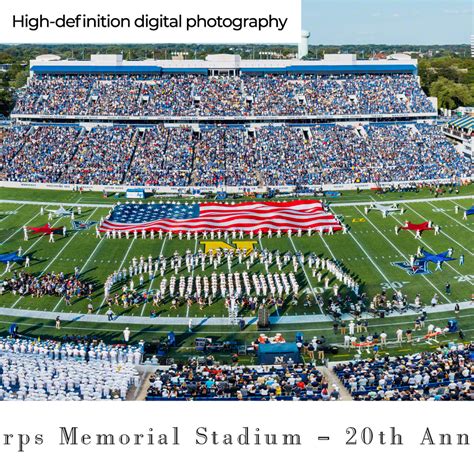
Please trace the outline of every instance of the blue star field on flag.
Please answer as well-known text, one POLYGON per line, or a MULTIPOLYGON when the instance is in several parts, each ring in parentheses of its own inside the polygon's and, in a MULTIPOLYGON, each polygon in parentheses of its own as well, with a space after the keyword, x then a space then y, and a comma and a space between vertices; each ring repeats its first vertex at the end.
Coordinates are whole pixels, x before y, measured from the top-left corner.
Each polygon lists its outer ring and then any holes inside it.
POLYGON ((183 205, 185 204, 137 204, 135 205, 120 205, 114 208, 111 215, 110 220, 122 224, 128 224, 149 222, 161 219, 174 219, 178 220, 185 219, 191 219, 199 217, 199 204, 183 205))

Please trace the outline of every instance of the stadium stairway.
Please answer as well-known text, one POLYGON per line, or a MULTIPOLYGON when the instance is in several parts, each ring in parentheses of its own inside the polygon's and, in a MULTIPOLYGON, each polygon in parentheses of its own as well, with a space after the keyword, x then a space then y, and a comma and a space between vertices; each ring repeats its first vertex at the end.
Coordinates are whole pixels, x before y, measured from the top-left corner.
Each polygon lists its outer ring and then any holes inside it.
POLYGON ((124 171, 121 178, 121 184, 126 182, 126 178, 132 166, 133 161, 135 157, 135 155, 140 138, 139 133, 139 129, 137 128, 131 139, 132 143, 134 143, 133 148, 130 159, 127 166, 124 171))
POLYGON ((126 401, 136 401, 145 400, 149 386, 150 386, 149 377, 152 372, 157 368, 153 366, 148 367, 141 365, 136 367, 140 375, 140 379, 138 387, 132 387, 132 389, 128 391, 126 401))
POLYGON ((340 380, 335 373, 332 368, 336 363, 329 363, 327 367, 323 366, 318 368, 328 380, 330 389, 335 384, 339 389, 340 396, 340 400, 347 401, 351 401, 352 397, 346 387, 342 384, 340 380))

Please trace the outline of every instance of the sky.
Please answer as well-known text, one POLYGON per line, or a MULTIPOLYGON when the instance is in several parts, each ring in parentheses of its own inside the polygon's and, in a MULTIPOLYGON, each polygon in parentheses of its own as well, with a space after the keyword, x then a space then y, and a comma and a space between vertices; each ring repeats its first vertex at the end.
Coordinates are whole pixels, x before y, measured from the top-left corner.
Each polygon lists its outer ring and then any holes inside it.
POLYGON ((311 32, 310 44, 368 44, 372 43, 385 44, 458 44, 470 42, 470 35, 474 33, 473 5, 474 0, 302 0, 303 28, 311 32))

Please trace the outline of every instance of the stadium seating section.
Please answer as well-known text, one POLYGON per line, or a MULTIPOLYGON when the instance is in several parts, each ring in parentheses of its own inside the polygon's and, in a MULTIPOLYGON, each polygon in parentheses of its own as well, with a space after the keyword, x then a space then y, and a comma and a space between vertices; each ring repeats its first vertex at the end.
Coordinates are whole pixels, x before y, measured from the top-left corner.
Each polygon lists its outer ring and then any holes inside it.
POLYGON ((174 366, 164 369, 158 369, 150 379, 150 388, 148 389, 147 400, 157 401, 172 400, 249 400, 253 401, 270 400, 336 400, 340 397, 337 387, 329 387, 328 382, 320 371, 310 364, 301 364, 289 367, 268 367, 258 366, 254 367, 236 366, 174 366))
POLYGON ((342 363, 335 366, 334 370, 351 394, 356 400, 420 400, 424 399, 445 400, 467 400, 471 399, 472 384, 474 380, 474 366, 472 357, 473 345, 440 350, 437 352, 425 352, 411 355, 375 360, 342 363))
POLYGON ((208 186, 229 185, 233 186, 282 185, 302 186, 335 183, 356 183, 419 180, 443 178, 448 179, 472 175, 472 164, 469 159, 463 158, 445 138, 437 127, 426 124, 407 124, 383 125, 373 124, 345 126, 329 124, 304 127, 287 125, 281 126, 232 127, 208 126, 199 132, 189 127, 141 126, 129 126, 97 127, 90 130, 74 125, 13 126, 0 136, 0 179, 21 182, 48 182, 74 184, 124 184, 158 186, 208 186))
POLYGON ((211 77, 199 75, 77 75, 35 75, 17 102, 14 112, 19 114, 120 116, 239 116, 324 115, 396 114, 434 112, 433 106, 420 88, 416 76, 399 74, 311 76, 295 75, 276 75, 229 77, 225 76, 211 77))

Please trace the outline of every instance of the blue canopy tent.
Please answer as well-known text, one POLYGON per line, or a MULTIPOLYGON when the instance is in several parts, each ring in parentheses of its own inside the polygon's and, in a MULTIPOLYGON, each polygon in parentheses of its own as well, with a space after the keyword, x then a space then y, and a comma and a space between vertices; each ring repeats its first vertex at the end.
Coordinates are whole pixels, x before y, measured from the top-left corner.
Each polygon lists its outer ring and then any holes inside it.
POLYGON ((466 210, 466 215, 474 215, 474 206, 470 206, 472 207, 466 210))
POLYGON ((278 365, 284 363, 288 363, 290 360, 298 364, 301 360, 300 354, 296 343, 287 343, 267 344, 263 343, 258 345, 258 363, 268 365, 278 365))

